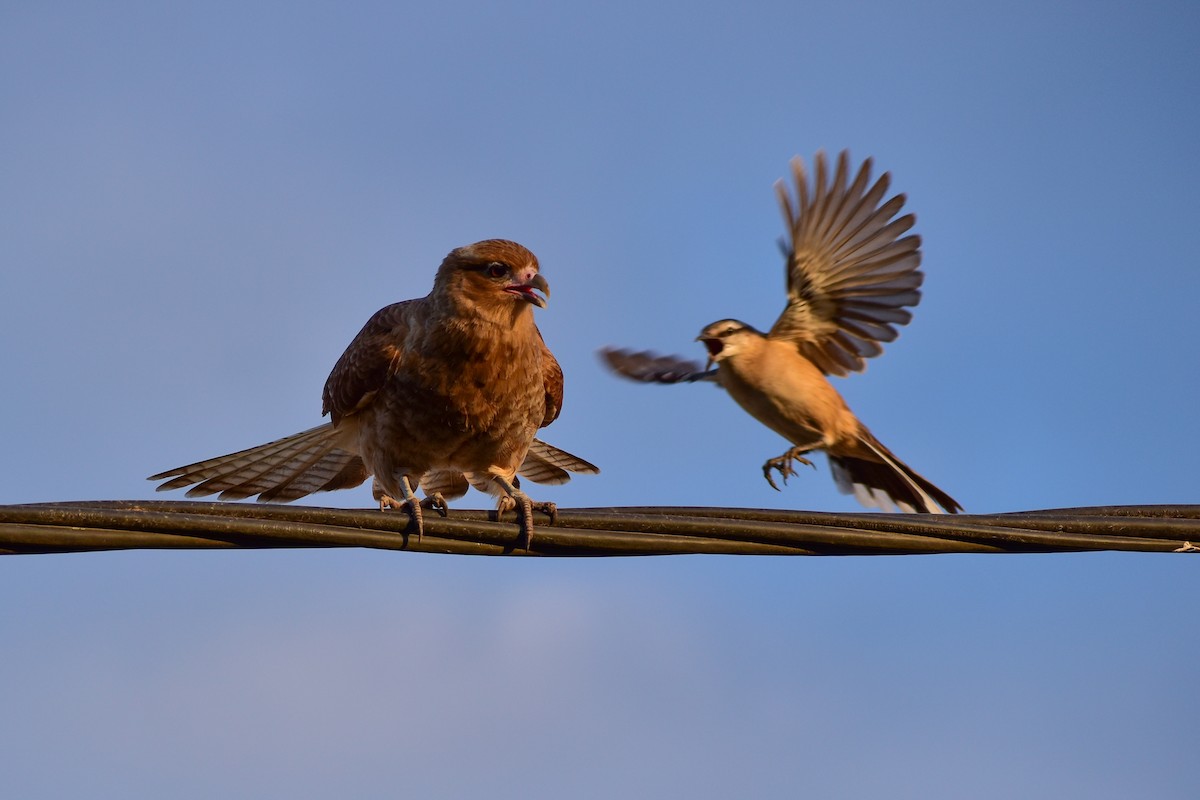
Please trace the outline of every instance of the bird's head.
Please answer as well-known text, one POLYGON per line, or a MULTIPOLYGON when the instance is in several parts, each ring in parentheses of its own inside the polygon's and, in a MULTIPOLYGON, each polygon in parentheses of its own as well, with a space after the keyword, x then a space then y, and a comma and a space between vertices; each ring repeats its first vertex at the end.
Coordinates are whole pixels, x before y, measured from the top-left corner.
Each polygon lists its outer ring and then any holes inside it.
POLYGON ((725 319, 713 323, 705 327, 696 339, 703 343, 708 352, 707 369, 714 364, 735 356, 747 349, 755 340, 763 338, 763 334, 748 324, 735 319, 725 319))
POLYGON ((549 294, 548 282, 539 274, 539 264, 533 253, 521 245, 508 240, 490 239, 455 249, 448 254, 442 263, 435 278, 434 291, 450 297, 456 301, 469 303, 481 312, 516 314, 531 305, 545 308, 549 294))

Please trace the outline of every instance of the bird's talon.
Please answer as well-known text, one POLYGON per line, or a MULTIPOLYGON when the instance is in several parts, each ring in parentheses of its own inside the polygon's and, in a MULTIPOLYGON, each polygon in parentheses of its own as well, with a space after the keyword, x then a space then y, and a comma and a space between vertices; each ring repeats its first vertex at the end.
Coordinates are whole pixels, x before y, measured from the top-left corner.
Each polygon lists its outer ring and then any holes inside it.
POLYGON ((764 477, 771 487, 777 491, 780 491, 779 487, 777 486, 772 477, 771 472, 773 465, 769 462, 763 466, 763 473, 764 477))
MULTIPOLYGON (((400 510, 408 513, 410 520, 410 525, 415 524, 418 540, 422 542, 423 534, 423 524, 422 503, 414 500, 398 501, 386 494, 381 494, 378 499, 381 513, 391 510, 400 510)), ((445 512, 439 512, 444 516, 445 512)))
POLYGON ((557 507, 555 503, 551 502, 538 502, 531 505, 533 509, 546 514, 550 517, 550 521, 551 527, 557 523, 557 507))
POLYGON ((517 504, 516 500, 508 496, 503 496, 498 499, 496 513, 498 522, 504 514, 516 508, 517 504))
POLYGON ((428 495, 420 501, 420 505, 427 509, 435 510, 442 518, 448 517, 448 504, 443 495, 439 492, 435 492, 431 495, 428 495))
POLYGON ((421 503, 414 497, 402 503, 403 508, 408 511, 411 519, 411 523, 415 525, 419 543, 423 538, 423 516, 421 503))
POLYGON ((778 457, 768 460, 763 466, 764 477, 775 491, 781 491, 773 479, 771 474, 772 470, 777 470, 784 484, 787 484, 788 478, 797 474, 792 462, 797 462, 815 468, 813 462, 800 454, 806 451, 795 448, 778 457))

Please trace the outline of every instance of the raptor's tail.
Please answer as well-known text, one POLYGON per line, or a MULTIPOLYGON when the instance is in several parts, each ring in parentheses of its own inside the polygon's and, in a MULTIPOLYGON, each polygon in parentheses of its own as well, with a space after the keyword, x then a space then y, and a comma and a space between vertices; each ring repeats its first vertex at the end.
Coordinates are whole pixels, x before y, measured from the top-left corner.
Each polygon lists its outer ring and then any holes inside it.
MULTIPOLYGON (((521 466, 518 470, 518 475, 535 483, 550 485, 556 485, 568 482, 572 473, 587 474, 599 474, 599 468, 585 460, 538 439, 534 439, 521 466)), ((427 495, 436 491, 448 499, 460 496, 466 492, 468 483, 482 492, 496 494, 499 490, 487 474, 474 472, 462 473, 451 471, 440 471, 427 476, 422 481, 422 487, 427 495)))
POLYGON ((314 492, 354 487, 362 483, 369 475, 360 457, 341 446, 340 433, 328 423, 257 447, 176 468, 150 476, 149 480, 170 479, 156 488, 159 492, 191 486, 186 495, 194 498, 218 493, 220 500, 237 500, 257 495, 258 502, 290 502, 314 492))
POLYGON ((599 474, 599 468, 589 462, 538 439, 533 439, 524 461, 518 470, 518 474, 536 483, 554 485, 565 483, 570 480, 570 473, 591 474, 599 474))

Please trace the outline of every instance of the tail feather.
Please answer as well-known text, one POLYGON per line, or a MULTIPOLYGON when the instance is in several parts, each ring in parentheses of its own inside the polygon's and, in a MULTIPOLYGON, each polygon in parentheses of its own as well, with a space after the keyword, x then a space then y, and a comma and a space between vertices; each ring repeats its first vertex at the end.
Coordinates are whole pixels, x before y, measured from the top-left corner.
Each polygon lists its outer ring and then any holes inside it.
POLYGON ((444 499, 449 500, 465 495, 469 487, 468 480, 463 473, 451 470, 443 470, 430 473, 422 478, 420 485, 427 497, 435 493, 440 493, 444 499))
POLYGON ((289 502, 319 491, 342 488, 347 476, 358 479, 351 486, 361 484, 368 476, 365 466, 357 454, 335 447, 319 455, 301 470, 293 472, 292 477, 270 489, 261 492, 258 498, 259 502, 289 502), (338 477, 342 478, 341 482, 334 481, 338 477))
POLYGON ((266 492, 283 491, 308 469, 321 466, 323 458, 332 450, 332 443, 325 437, 305 437, 296 439, 291 448, 281 449, 277 448, 250 461, 244 456, 188 491, 188 496, 201 496, 220 492, 221 499, 241 499, 266 492))
POLYGON ((852 494, 866 507, 889 511, 899 510, 910 513, 957 513, 962 510, 961 505, 946 493, 901 461, 873 437, 868 434, 859 439, 879 460, 833 455, 829 457, 831 471, 840 491, 846 494, 852 494))
POLYGON ((570 480, 570 473, 599 474, 599 468, 587 461, 538 439, 534 439, 521 466, 518 470, 519 475, 539 484, 554 485, 565 483, 570 480))
MULTIPOLYGON (((316 492, 355 487, 371 476, 360 456, 342 446, 341 433, 329 423, 255 447, 168 470, 151 476, 150 480, 167 480, 156 488, 158 492, 188 487, 187 497, 201 497, 216 494, 220 500, 240 500, 257 495, 258 502, 289 502, 316 492)), ((536 483, 557 484, 568 482, 571 472, 593 474, 600 470, 589 462, 535 438, 518 473, 536 483)), ((420 484, 427 495, 439 491, 447 500, 462 496, 470 484, 484 493, 494 493, 491 477, 485 473, 464 473, 442 469, 424 476, 420 484)))
POLYGON ((157 487, 158 492, 191 486, 186 496, 197 497, 216 494, 223 500, 241 499, 257 495, 260 502, 288 502, 318 491, 352 487, 362 483, 368 476, 360 456, 340 446, 339 434, 329 423, 263 445, 173 469, 151 476, 150 480, 171 479, 157 487))

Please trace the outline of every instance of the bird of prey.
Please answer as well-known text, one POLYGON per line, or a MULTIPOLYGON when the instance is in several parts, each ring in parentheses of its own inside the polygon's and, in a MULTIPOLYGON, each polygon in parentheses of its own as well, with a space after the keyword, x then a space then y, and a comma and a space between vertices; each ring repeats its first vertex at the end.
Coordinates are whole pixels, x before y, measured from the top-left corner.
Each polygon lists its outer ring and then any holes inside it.
POLYGON ((864 360, 882 353, 881 343, 896 339, 896 326, 908 323, 921 294, 920 237, 906 234, 915 224, 915 215, 896 216, 906 201, 902 193, 884 201, 891 180, 886 172, 872 184, 869 158, 852 178, 848 152, 841 152, 831 177, 824 153, 817 152, 812 182, 801 158, 791 162, 796 194, 794 200, 782 180, 776 186, 789 237, 780 243, 786 260, 787 306, 766 334, 739 320, 725 319, 706 326, 697 338, 708 349, 707 365, 647 351, 601 350, 602 358, 620 375, 642 382, 671 383, 709 380, 723 387, 748 413, 793 444, 786 453, 763 464, 764 478, 778 490, 771 473, 776 470, 785 482, 794 473, 794 462, 812 465, 803 455, 818 449, 827 454, 834 479, 842 493, 853 494, 865 507, 934 513, 962 511, 958 503, 895 456, 856 417, 827 378, 864 370, 864 360))
POLYGON ((568 481, 570 472, 597 473, 595 465, 534 438, 536 431, 557 419, 563 399, 563 373, 536 326, 531 308, 544 307, 550 290, 533 253, 513 241, 493 239, 454 249, 442 260, 429 295, 389 305, 374 314, 337 361, 324 387, 322 414, 331 416, 328 423, 267 444, 158 473, 149 480, 170 479, 156 488, 161 491, 191 486, 188 497, 218 494, 222 501, 258 496, 260 502, 296 500, 313 492, 354 487, 374 475, 374 493, 382 508, 398 507, 408 512, 419 536, 423 529, 422 506, 446 513, 448 500, 464 495, 469 485, 497 496, 499 513, 516 508, 527 546, 532 537, 534 507, 554 516, 554 504, 535 504, 520 488, 518 474, 538 483, 556 484, 568 481), (417 489, 423 489, 426 499, 417 501, 417 489))

